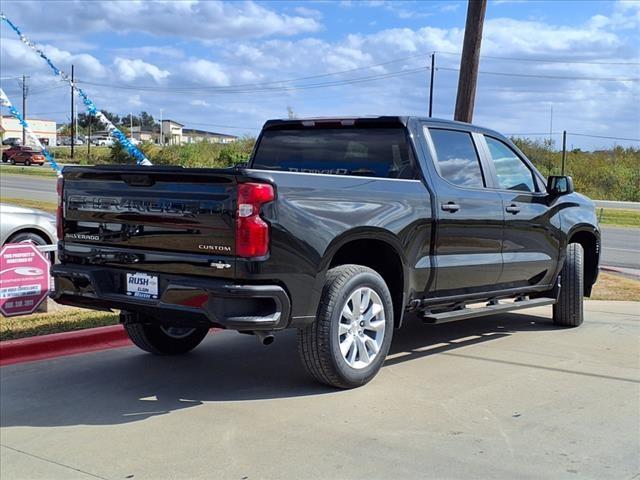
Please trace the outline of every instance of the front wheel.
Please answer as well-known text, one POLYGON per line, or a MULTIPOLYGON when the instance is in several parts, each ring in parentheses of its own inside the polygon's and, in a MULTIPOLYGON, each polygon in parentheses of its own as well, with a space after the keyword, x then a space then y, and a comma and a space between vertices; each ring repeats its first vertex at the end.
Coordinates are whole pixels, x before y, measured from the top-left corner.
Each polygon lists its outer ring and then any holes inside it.
POLYGON ((366 384, 377 374, 383 363, 390 347, 393 330, 393 306, 389 289, 380 275, 372 269, 358 265, 343 265, 332 269, 328 272, 315 322, 309 326, 298 331, 298 348, 303 363, 308 372, 318 381, 337 388, 353 388, 366 384))
POLYGON ((141 349, 150 353, 158 355, 174 355, 186 353, 190 351, 200 344, 208 332, 208 328, 192 328, 172 327, 152 324, 138 323, 125 323, 124 327, 129 337, 134 344, 141 349))
POLYGON ((583 249, 581 245, 577 243, 570 243, 567 248, 566 256, 563 268, 560 274, 560 292, 558 302, 553 305, 553 320, 556 325, 570 327, 577 327, 583 323, 583 302, 584 290, 583 257, 583 249))

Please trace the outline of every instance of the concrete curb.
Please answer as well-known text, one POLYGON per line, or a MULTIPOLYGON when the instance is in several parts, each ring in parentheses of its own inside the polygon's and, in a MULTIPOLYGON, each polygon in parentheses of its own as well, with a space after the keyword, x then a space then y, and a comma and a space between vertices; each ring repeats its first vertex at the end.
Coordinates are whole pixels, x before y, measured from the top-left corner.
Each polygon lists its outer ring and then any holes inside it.
POLYGON ((0 342, 0 366, 43 360, 57 357, 122 347, 133 345, 121 324, 112 326, 99 327, 75 331, 52 334, 0 342))
POLYGON ((640 278, 640 270, 630 268, 622 267, 600 266, 600 270, 617 273, 633 278, 640 278))

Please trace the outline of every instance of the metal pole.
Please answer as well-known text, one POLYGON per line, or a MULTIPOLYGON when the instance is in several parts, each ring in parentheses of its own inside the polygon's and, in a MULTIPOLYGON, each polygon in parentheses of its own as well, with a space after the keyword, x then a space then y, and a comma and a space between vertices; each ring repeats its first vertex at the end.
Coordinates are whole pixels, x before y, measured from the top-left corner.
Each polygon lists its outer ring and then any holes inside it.
POLYGON ((432 117, 433 103, 434 76, 435 68, 435 52, 433 52, 431 56, 431 63, 430 82, 429 105, 429 117, 432 117))
POLYGON ((131 112, 130 115, 130 138, 133 138, 133 117, 131 112))
POLYGON ((469 0, 468 5, 460 68, 454 120, 460 121, 468 123, 472 122, 474 108, 482 35, 484 18, 486 10, 487 0, 469 0))
POLYGON ((75 114, 74 95, 74 64, 71 67, 71 117, 70 121, 71 125, 71 153, 70 155, 73 160, 74 157, 75 134, 74 123, 75 114))
POLYGON ((163 126, 163 109, 160 109, 160 144, 163 145, 164 145, 163 126))
POLYGON ((562 156, 561 175, 565 175, 566 154, 566 138, 567 134, 566 130, 564 131, 563 132, 563 137, 562 156))
POLYGON ((91 113, 87 113, 88 125, 87 146, 87 155, 89 162, 90 160, 90 156, 91 136, 91 129, 92 117, 91 113))
MULTIPOLYGON (((26 77, 24 74, 22 77, 22 114, 25 121, 27 118, 26 104, 27 92, 26 77)), ((24 126, 22 128, 22 145, 26 145, 26 130, 24 126)))

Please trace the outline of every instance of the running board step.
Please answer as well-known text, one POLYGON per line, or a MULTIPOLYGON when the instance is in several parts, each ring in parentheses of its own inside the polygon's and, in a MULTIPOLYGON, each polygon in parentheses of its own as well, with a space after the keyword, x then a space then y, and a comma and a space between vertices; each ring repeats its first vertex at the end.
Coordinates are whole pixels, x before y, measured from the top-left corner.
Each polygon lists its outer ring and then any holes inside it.
POLYGON ((426 323, 433 324, 437 324, 466 319, 490 315, 498 313, 554 304, 557 301, 553 298, 540 297, 540 298, 504 303, 491 304, 484 307, 472 308, 467 308, 439 313, 426 313, 423 318, 426 323))

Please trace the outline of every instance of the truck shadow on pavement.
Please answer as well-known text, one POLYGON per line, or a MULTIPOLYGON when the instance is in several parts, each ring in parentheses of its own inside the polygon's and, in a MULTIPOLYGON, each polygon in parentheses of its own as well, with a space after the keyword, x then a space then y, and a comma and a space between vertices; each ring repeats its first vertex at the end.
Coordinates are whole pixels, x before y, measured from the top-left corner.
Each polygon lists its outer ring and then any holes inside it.
MULTIPOLYGON (((231 332, 210 335, 201 346, 189 354, 181 357, 158 357, 146 354, 132 347, 7 367, 0 369, 0 427, 21 426, 113 425, 134 422, 211 402, 236 402, 324 395, 342 395, 347 393, 315 383, 305 372, 298 358, 294 331, 286 331, 278 335, 275 343, 268 347, 260 346, 255 338, 231 332)), ((505 314, 436 326, 424 325, 417 319, 408 318, 403 328, 394 332, 394 340, 385 367, 483 342, 490 342, 519 332, 557 330, 548 318, 521 314, 505 314)))

